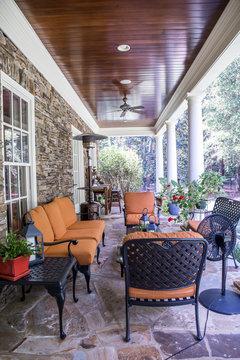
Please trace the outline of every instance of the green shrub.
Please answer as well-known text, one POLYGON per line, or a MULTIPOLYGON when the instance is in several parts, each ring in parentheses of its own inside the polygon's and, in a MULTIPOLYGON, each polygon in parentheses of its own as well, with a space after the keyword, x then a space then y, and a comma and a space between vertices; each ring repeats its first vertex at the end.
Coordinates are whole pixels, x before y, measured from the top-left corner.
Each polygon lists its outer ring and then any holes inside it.
POLYGON ((142 163, 136 152, 136 151, 130 149, 126 150, 117 147, 113 145, 101 150, 100 155, 100 168, 99 166, 100 173, 100 177, 103 178, 105 183, 111 184, 113 188, 120 188, 123 194, 129 191, 138 191, 141 189, 142 183, 143 170, 142 163))

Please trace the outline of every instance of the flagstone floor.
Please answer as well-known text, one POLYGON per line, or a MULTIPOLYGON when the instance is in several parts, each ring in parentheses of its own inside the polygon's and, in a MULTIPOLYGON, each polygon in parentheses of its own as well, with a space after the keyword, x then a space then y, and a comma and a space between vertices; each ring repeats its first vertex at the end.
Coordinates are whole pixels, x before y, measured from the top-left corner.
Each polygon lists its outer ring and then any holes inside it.
MULTIPOLYGON (((131 342, 125 343, 123 339, 125 332, 124 281, 120 276, 120 268, 116 261, 116 247, 120 245, 125 233, 125 228, 123 224, 123 216, 119 214, 118 208, 113 208, 112 215, 105 216, 106 226, 106 247, 101 249, 101 265, 94 263, 92 267, 91 283, 92 293, 87 295, 85 283, 82 274, 78 275, 76 291, 79 301, 75 304, 72 299, 71 284, 70 278, 67 287, 63 318, 64 328, 67 335, 66 340, 60 340, 59 335, 58 313, 55 299, 48 295, 44 288, 33 288, 24 303, 20 301, 20 291, 0 313, 0 360, 126 360, 159 360, 166 359, 172 354, 194 342, 196 333, 194 315, 194 307, 189 305, 169 308, 131 307, 130 312, 131 334, 131 342)), ((220 360, 228 358, 235 359, 240 359, 240 315, 227 316, 209 312, 206 336, 201 342, 171 359, 209 359, 220 360)), ((208 262, 202 280, 201 289, 221 286, 221 264, 208 262)), ((240 277, 240 270, 236 270, 230 260, 228 269, 227 286, 230 289, 234 278, 240 277)), ((162 232, 181 230, 177 225, 168 223, 165 217, 162 222, 162 232)), ((202 332, 204 327, 207 310, 200 305, 200 317, 202 332)))

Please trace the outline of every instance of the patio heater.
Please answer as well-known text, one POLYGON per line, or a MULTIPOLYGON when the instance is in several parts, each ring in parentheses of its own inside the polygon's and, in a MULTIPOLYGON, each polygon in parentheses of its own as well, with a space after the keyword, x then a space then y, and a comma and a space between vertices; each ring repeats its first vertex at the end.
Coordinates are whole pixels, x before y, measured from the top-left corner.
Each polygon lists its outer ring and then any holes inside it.
POLYGON ((95 146, 97 140, 107 139, 107 136, 96 134, 81 134, 83 135, 78 135, 74 137, 73 136, 73 140, 78 140, 83 142, 83 147, 86 149, 87 153, 87 157, 88 163, 87 167, 88 171, 88 182, 87 186, 78 188, 80 190, 87 190, 88 194, 86 202, 80 204, 81 220, 92 220, 98 218, 100 211, 100 205, 99 203, 94 201, 94 196, 92 186, 92 150, 95 146))

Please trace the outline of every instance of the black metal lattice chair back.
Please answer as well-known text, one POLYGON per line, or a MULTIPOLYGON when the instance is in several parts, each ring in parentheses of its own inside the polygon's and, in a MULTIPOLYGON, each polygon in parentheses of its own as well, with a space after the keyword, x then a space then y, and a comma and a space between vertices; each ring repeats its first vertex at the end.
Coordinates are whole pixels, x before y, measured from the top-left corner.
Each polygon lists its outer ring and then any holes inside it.
POLYGON ((200 281, 207 250, 207 243, 205 239, 138 239, 128 240, 123 247, 123 255, 125 271, 126 297, 126 341, 130 341, 129 312, 129 306, 133 305, 154 306, 169 306, 191 304, 195 304, 195 310, 197 333, 197 338, 201 340, 198 315, 198 294, 200 281), (146 291, 151 290, 155 292, 153 298, 138 298, 133 295, 134 289, 146 291), (184 290, 187 288, 194 289, 191 296, 184 297, 184 290), (169 300, 165 295, 161 298, 165 291, 173 291, 169 300), (181 291, 173 294, 175 290, 181 291), (157 296, 155 294, 160 291, 157 296))
POLYGON ((212 214, 219 214, 227 216, 230 219, 235 229, 237 225, 240 218, 240 201, 223 197, 218 197, 215 202, 214 207, 212 211, 212 214))

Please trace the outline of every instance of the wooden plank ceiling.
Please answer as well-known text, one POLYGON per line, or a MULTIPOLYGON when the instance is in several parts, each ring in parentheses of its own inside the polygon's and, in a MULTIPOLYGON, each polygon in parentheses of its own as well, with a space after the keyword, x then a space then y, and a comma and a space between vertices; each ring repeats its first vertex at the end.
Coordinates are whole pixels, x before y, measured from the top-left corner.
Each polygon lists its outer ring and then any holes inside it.
POLYGON ((73 0, 15 0, 17 4, 36 32, 62 71, 91 113, 100 127, 143 126, 153 126, 168 101, 192 63, 213 28, 229 0, 73 0), (133 106, 144 106, 136 110, 140 113, 128 111, 123 114, 119 107, 123 102, 123 96, 127 96, 127 103, 133 106), (121 44, 128 44, 131 49, 127 52, 121 52, 116 49, 121 44), (120 80, 132 80, 130 85, 121 85, 120 80))

